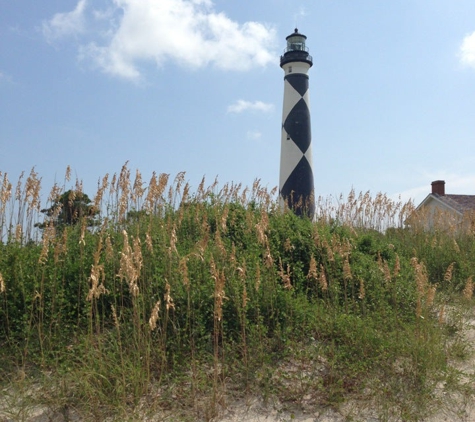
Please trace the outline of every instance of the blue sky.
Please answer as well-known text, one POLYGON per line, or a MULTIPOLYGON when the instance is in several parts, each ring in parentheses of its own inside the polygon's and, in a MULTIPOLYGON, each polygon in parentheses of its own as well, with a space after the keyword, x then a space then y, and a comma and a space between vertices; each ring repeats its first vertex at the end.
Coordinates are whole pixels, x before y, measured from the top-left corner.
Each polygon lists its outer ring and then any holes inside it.
POLYGON ((447 193, 475 194, 475 2, 471 0, 399 0, 391 3, 378 0, 253 0, 44 0, 40 2, 0 0, 0 170, 15 181, 22 170, 29 172, 33 166, 43 180, 44 189, 48 192, 55 180, 62 183, 67 165, 83 183, 86 193, 94 194, 100 177, 118 172, 127 160, 132 173, 139 169, 145 181, 155 172, 174 175, 185 170, 187 179, 195 188, 204 175, 208 181, 233 182, 251 185, 256 178, 271 189, 278 184, 283 90, 283 73, 279 66, 279 57, 285 47, 285 39, 296 27, 308 37, 307 44, 315 64, 310 71, 310 91, 314 167, 316 195, 345 195, 352 189, 421 201, 429 191, 432 180, 445 179, 447 193))

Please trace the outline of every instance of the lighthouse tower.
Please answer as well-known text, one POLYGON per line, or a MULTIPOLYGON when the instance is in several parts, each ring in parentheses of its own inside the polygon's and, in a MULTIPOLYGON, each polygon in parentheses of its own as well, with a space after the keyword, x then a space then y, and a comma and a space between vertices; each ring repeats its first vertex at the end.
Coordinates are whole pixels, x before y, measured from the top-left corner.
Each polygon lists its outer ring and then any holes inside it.
POLYGON ((286 37, 287 47, 280 59, 280 66, 285 71, 281 147, 280 178, 279 186, 280 204, 282 208, 288 207, 298 215, 313 218, 315 211, 314 181, 312 168, 311 135, 311 127, 309 105, 309 81, 308 72, 313 63, 305 43, 307 37, 295 29, 294 33, 286 37))

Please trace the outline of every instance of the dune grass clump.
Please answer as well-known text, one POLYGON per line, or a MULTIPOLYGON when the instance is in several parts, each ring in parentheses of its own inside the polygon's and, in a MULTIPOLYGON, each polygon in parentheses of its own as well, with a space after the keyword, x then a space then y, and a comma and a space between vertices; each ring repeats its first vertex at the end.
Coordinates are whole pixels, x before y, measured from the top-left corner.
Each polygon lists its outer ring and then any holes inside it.
MULTIPOLYGON (((419 420, 433 408, 435 391, 443 385, 466 392, 450 363, 469 352, 459 335, 463 322, 458 311, 472 303, 475 244, 471 232, 454 234, 405 228, 403 223, 413 211, 412 205, 391 202, 385 195, 354 194, 335 205, 319 200, 315 222, 278 209, 274 192, 263 188, 257 180, 250 189, 237 184, 200 183, 194 192, 182 172, 172 180, 167 174, 153 174, 146 186, 138 170, 133 178, 126 164, 118 175, 101 179, 96 195, 89 200, 78 181, 71 188, 68 171, 63 186, 54 186, 43 209, 40 204, 41 180, 33 171, 24 183, 21 178, 14 193, 6 174, 1 175, 0 199, 0 373, 3 389, 48 386, 30 400, 64 412, 72 407, 92 421, 107 416, 143 418, 145 412, 171 412, 177 420, 211 420, 219 415, 233 397, 244 395, 279 398, 286 405, 309 409, 340 405, 354 398, 371 404, 373 410, 387 419, 419 420)), ((12 407, 28 409, 28 403, 19 401, 12 407)))

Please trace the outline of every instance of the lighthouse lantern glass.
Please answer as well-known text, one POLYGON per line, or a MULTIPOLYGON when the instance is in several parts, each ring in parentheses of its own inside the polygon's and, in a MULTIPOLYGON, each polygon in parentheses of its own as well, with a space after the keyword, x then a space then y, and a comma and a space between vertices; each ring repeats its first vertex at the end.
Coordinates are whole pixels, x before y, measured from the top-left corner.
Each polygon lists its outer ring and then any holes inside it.
POLYGON ((297 50, 305 51, 305 37, 304 37, 300 35, 296 35, 289 37, 287 40, 287 49, 288 51, 297 50))

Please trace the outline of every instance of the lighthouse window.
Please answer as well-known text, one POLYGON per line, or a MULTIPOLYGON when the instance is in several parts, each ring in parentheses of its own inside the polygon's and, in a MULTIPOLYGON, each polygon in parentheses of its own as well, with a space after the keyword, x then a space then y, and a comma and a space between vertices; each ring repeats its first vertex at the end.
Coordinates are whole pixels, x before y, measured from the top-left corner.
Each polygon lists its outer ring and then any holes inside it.
POLYGON ((289 66, 288 73, 292 73, 292 66, 289 66))
POLYGON ((289 51, 305 51, 305 38, 300 35, 296 36, 288 37, 287 42, 287 46, 289 51))

